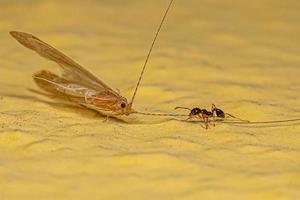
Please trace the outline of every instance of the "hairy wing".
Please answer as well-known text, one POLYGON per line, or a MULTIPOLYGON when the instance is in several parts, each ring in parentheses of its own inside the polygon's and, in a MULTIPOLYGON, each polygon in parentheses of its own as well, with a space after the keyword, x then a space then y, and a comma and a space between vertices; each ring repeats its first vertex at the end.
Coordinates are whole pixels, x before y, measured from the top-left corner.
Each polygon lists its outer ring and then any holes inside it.
MULTIPOLYGON (((33 78, 36 84, 42 89, 46 91, 51 94, 52 94, 52 97, 58 98, 63 100, 70 101, 81 104, 81 103, 85 103, 85 100, 84 95, 79 95, 81 94, 75 95, 71 95, 64 86, 65 85, 70 84, 70 82, 69 81, 54 74, 48 71, 43 70, 38 72, 33 75, 33 78)), ((74 94, 76 94, 75 91, 74 94)))
POLYGON ((96 95, 100 93, 95 90, 70 82, 62 77, 56 75, 48 71, 43 70, 33 74, 33 78, 37 85, 42 89, 48 92, 53 95, 53 97, 68 101, 71 101, 85 106, 89 105, 94 107, 94 109, 99 110, 111 110, 110 107, 111 107, 110 103, 115 103, 119 98, 109 91, 105 91, 100 94, 102 95, 96 95), (93 105, 94 101, 96 101, 97 105, 93 105))
POLYGON ((70 81, 99 91, 106 90, 110 90, 114 92, 111 88, 77 63, 53 47, 34 36, 30 34, 16 31, 11 31, 10 34, 18 41, 23 45, 28 48, 36 52, 41 56, 45 58, 55 62, 61 66, 63 70, 62 77, 70 81))

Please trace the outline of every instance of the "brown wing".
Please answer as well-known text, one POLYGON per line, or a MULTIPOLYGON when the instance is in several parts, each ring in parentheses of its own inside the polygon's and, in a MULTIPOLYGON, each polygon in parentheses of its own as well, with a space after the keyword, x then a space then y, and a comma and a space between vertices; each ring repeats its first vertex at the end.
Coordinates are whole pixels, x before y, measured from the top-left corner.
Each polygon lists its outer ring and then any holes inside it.
POLYGON ((28 48, 36 52, 41 56, 45 58, 55 62, 61 66, 63 70, 62 78, 63 78, 71 82, 77 83, 84 86, 100 91, 107 90, 113 91, 113 93, 118 94, 111 89, 111 88, 92 74, 77 63, 53 47, 34 36, 30 34, 16 31, 11 31, 10 34, 18 41, 23 45, 28 48))
POLYGON ((83 86, 72 83, 67 80, 48 71, 43 70, 34 74, 33 77, 34 80, 39 87, 44 90, 53 95, 52 97, 67 101, 71 101, 99 111, 104 110, 111 110, 111 105, 116 103, 120 97, 116 97, 112 92, 108 90, 101 93, 101 95, 97 95, 98 91, 92 89, 86 88, 83 86))
POLYGON ((67 94, 64 90, 60 89, 63 84, 67 84, 70 82, 48 71, 43 70, 38 72, 33 75, 33 78, 37 85, 42 89, 52 94, 52 97, 57 98, 68 101, 73 101, 73 102, 81 104, 81 103, 85 103, 85 100, 83 94, 82 96, 76 95, 77 96, 67 94))

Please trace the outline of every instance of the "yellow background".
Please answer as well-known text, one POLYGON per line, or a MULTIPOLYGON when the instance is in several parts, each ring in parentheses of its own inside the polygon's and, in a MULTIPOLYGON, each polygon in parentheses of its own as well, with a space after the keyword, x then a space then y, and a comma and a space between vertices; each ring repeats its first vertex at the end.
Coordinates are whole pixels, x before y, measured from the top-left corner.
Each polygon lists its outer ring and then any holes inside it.
MULTIPOLYGON (((69 55, 112 87, 120 89, 122 95, 130 99, 141 67, 158 24, 167 5, 167 0, 144 1, 136 0, 91 0, 86 1, 30 0, 26 1, 1 1, 0 24, 0 200, 24 199, 234 199, 300 199, 300 156, 299 123, 251 125, 220 124, 206 131, 197 123, 188 123, 175 119, 139 116, 132 116, 123 121, 111 119, 103 124, 104 118, 91 111, 51 100, 46 96, 37 93, 38 89, 32 81, 31 75, 38 70, 47 69, 58 73, 58 67, 21 46, 7 33, 11 30, 24 31, 35 35, 69 55)), ((178 106, 209 108, 214 103, 231 114, 254 121, 279 120, 299 117, 300 65, 300 5, 299 1, 263 0, 246 1, 188 0, 183 1, 175 0, 155 48, 133 108, 149 112, 174 112, 173 107, 178 106)))

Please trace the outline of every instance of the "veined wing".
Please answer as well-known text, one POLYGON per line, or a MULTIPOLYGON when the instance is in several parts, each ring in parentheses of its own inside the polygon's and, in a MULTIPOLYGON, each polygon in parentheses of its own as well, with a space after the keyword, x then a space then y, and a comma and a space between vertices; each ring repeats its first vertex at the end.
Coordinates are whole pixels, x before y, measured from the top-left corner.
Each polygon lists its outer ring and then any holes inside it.
POLYGON ((52 95, 52 97, 57 98, 62 100, 71 101, 79 104, 84 103, 85 103, 87 98, 90 97, 90 93, 96 94, 96 90, 89 89, 84 86, 77 85, 71 82, 48 71, 43 70, 38 72, 33 75, 33 78, 35 82, 39 87, 52 95))
POLYGON ((54 97, 60 99, 74 102, 84 106, 90 105, 93 109, 98 110, 112 110, 108 108, 110 108, 111 104, 115 103, 120 97, 116 96, 108 90, 101 92, 101 95, 98 95, 99 91, 94 90, 81 85, 75 84, 59 76, 48 71, 43 70, 34 74, 33 77, 34 80, 38 86, 49 93, 54 97), (97 101, 97 105, 93 105, 93 101, 97 101))
POLYGON ((45 58, 55 62, 61 66, 63 70, 62 77, 70 81, 99 91, 109 90, 116 94, 111 88, 92 74, 70 58, 65 55, 53 47, 34 36, 30 34, 16 31, 11 31, 10 34, 18 41, 23 45, 28 48, 36 52, 41 56, 45 58))

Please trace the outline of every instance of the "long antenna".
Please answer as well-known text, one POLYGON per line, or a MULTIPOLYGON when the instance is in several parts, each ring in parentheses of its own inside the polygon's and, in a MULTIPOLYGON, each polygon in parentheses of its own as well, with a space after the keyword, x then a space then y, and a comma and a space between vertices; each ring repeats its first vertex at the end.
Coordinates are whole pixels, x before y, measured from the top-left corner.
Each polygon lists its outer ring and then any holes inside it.
POLYGON ((185 114, 181 114, 167 113, 148 113, 136 111, 132 113, 143 115, 154 116, 164 116, 179 117, 185 117, 189 116, 185 114))
POLYGON ((156 40, 157 40, 158 35, 164 22, 170 8, 172 4, 173 0, 171 0, 166 10, 159 26, 153 41, 151 45, 148 53, 144 64, 141 72, 137 83, 130 103, 132 105, 133 102, 137 92, 139 86, 143 75, 148 61, 150 56, 156 40))

